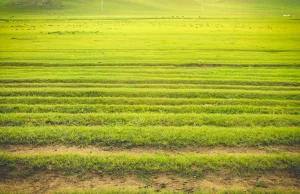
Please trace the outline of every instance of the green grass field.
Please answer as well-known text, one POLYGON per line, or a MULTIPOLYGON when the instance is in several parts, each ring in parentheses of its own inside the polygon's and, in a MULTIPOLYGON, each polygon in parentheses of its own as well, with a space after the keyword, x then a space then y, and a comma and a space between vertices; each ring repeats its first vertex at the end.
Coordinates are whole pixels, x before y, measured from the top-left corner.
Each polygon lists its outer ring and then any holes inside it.
POLYGON ((87 1, 83 0, 75 2, 68 0, 52 1, 57 3, 58 7, 50 3, 39 3, 47 0, 5 0, 0 7, 1 15, 1 42, 3 46, 0 50, 0 62, 19 63, 84 64, 203 64, 228 64, 239 65, 243 64, 252 65, 260 64, 269 65, 279 64, 284 65, 299 65, 300 48, 298 43, 300 31, 299 24, 300 10, 299 12, 300 3, 295 0, 266 0, 259 2, 250 0, 246 1, 234 0, 221 1, 205 0, 169 0, 165 1, 157 0, 124 0, 120 1, 104 0, 105 5, 103 13, 100 0, 87 1), (292 14, 291 18, 285 18, 282 14, 292 14))
POLYGON ((245 18, 190 18, 186 19, 166 18, 157 19, 153 18, 138 18, 126 19, 122 18, 110 19, 84 18, 76 20, 65 16, 61 18, 45 19, 36 18, 24 19, 9 19, 1 22, 1 41, 4 46, 0 51, 1 62, 16 63, 32 63, 71 64, 75 63, 84 64, 208 64, 255 65, 259 64, 270 65, 278 64, 283 65, 298 65, 299 61, 300 48, 298 43, 300 31, 299 20, 287 19, 279 15, 278 18, 259 18, 249 20, 245 18), (19 45, 26 45, 24 48, 19 45))
POLYGON ((300 193, 300 1, 294 0, 105 0, 65 0, 1 0, 0 8, 0 193, 97 193, 101 194, 134 193, 150 194, 155 193, 222 193, 227 194, 300 193))

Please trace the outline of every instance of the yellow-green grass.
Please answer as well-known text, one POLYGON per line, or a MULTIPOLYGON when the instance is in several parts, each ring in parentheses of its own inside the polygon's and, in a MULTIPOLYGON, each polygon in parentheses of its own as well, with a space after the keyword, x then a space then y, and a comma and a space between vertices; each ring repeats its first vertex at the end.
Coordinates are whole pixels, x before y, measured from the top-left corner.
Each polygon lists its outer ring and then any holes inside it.
POLYGON ((197 19, 118 19, 110 20, 96 19, 72 20, 66 19, 43 20, 43 16, 27 20, 1 20, 1 33, 0 40, 3 46, 0 50, 0 62, 7 62, 46 63, 63 64, 78 63, 107 64, 234 64, 299 65, 299 56, 300 48, 298 43, 300 36, 299 20, 281 18, 271 19, 260 18, 252 19, 197 19))
POLYGON ((131 126, 201 126, 205 125, 231 127, 241 126, 245 127, 258 126, 264 127, 269 126, 285 127, 294 126, 300 126, 300 118, 296 115, 282 115, 278 114, 274 115, 266 114, 238 114, 234 115, 230 114, 206 114, 202 113, 200 114, 192 113, 184 114, 164 113, 166 114, 158 113, 82 113, 75 114, 59 113, 33 113, 29 114, 25 113, 10 113, 1 115, 0 122, 1 126, 41 126, 56 125, 79 126, 104 126, 109 125, 114 126, 118 125, 131 126))
POLYGON ((201 84, 127 84, 99 83, 1 83, 0 88, 56 88, 154 88, 177 89, 181 89, 185 88, 196 89, 230 89, 253 90, 262 90, 267 91, 271 90, 282 91, 299 91, 300 89, 299 87, 291 86, 262 86, 240 85, 228 85, 224 84, 224 85, 201 84))
POLYGON ((104 7, 103 12, 100 0, 79 1, 63 0, 53 0, 55 6, 46 3, 42 0, 29 0, 25 1, 11 0, 2 0, 0 4, 1 30, 0 40, 3 46, 0 50, 0 62, 25 62, 61 64, 87 63, 98 64, 216 64, 230 64, 299 65, 299 20, 300 14, 299 9, 300 5, 298 1, 292 0, 271 0, 251 1, 229 0, 225 1, 203 0, 121 0, 117 1, 111 0, 104 0, 104 7), (284 14, 289 14, 293 17, 283 17, 284 14))
POLYGON ((201 178, 209 172, 216 172, 222 170, 229 170, 233 173, 240 173, 249 174, 257 172, 266 172, 270 171, 277 172, 287 172, 295 176, 299 176, 300 170, 300 155, 295 155, 291 156, 285 155, 255 155, 251 154, 235 156, 236 155, 204 155, 202 156, 193 154, 171 155, 156 154, 152 155, 145 154, 138 156, 120 154, 116 155, 93 155, 87 156, 67 154, 63 155, 38 155, 22 156, 0 153, 0 163, 2 167, 2 176, 7 177, 36 173, 40 171, 53 172, 57 172, 67 174, 93 172, 111 174, 115 175, 134 174, 151 176, 152 175, 166 173, 174 173, 183 176, 192 176, 201 178))
POLYGON ((298 66, 274 67, 235 67, 237 68, 229 67, 192 67, 168 65, 169 66, 108 66, 104 67, 100 65, 98 66, 82 66, 78 65, 70 66, 61 65, 49 66, 33 65, 29 66, 21 64, 16 66, 8 65, 3 64, 0 68, 2 72, 0 81, 1 85, 6 84, 20 83, 21 84, 31 83, 35 84, 40 83, 51 83, 60 84, 65 83, 69 84, 73 83, 98 84, 157 84, 156 89, 162 84, 171 84, 176 85, 180 84, 184 86, 188 84, 209 85, 231 85, 264 86, 300 86, 299 77, 300 72, 298 66))
POLYGON ((14 78, 20 76, 25 76, 26 79, 29 76, 34 76, 40 78, 44 76, 51 76, 51 78, 57 77, 76 76, 74 77, 93 75, 93 77, 108 76, 118 76, 125 77, 134 75, 138 77, 141 77, 146 75, 151 77, 154 76, 160 77, 165 76, 169 77, 174 76, 179 76, 179 78, 183 78, 187 77, 192 78, 194 77, 203 78, 211 77, 216 79, 226 75, 231 77, 243 79, 244 76, 248 76, 252 79, 261 79, 265 77, 287 79, 286 76, 292 78, 296 78, 300 71, 298 66, 267 66, 263 65, 251 66, 228 66, 222 65, 218 66, 208 65, 206 69, 205 66, 189 65, 175 65, 171 64, 167 65, 158 65, 160 64, 152 65, 113 65, 108 66, 102 65, 92 65, 70 64, 52 64, 47 65, 41 64, 24 64, 20 63, 12 64, 8 63, 8 64, 3 63, 1 66, 2 74, 3 78, 7 77, 14 78), (39 65, 39 69, 35 68, 39 65), (52 74, 56 71, 56 75, 52 74))
POLYGON ((297 107, 300 106, 300 102, 297 100, 281 100, 259 99, 235 99, 213 98, 156 98, 147 97, 141 98, 135 97, 131 98, 127 97, 126 98, 120 97, 58 97, 40 97, 32 96, 29 98, 26 96, 11 96, 9 97, 0 97, 1 103, 4 104, 22 104, 35 105, 39 104, 52 105, 68 104, 73 105, 79 104, 84 105, 93 105, 97 104, 110 105, 168 105, 172 106, 185 105, 206 105, 211 106, 232 105, 259 106, 257 107, 264 106, 272 107, 277 106, 286 107, 293 106, 297 107))
POLYGON ((16 90, 12 88, 5 88, 0 91, 0 95, 4 97, 22 96, 26 96, 31 97, 31 96, 50 97, 150 97, 163 98, 161 97, 170 98, 219 98, 230 99, 234 98, 251 99, 293 100, 300 100, 300 92, 296 91, 260 91, 231 90, 195 89, 181 89, 177 90, 173 89, 135 89, 119 88, 109 89, 105 88, 89 89, 82 88, 78 89, 74 88, 35 88, 24 88, 16 90))
POLYGON ((1 125, 4 126, 1 137, 9 137, 2 144, 25 144, 48 144, 99 145, 135 146, 150 145, 145 142, 154 142, 153 146, 202 146, 219 145, 234 146, 283 145, 300 145, 297 141, 300 121, 298 117, 299 113, 299 70, 297 66, 212 66, 150 65, 115 65, 105 66, 69 64, 40 64, 42 65, 17 63, 2 65, 1 85, 1 125), (60 131, 52 132, 51 125, 67 131, 65 136, 60 131), (63 140, 48 134, 58 134, 63 137, 71 136, 73 139, 63 140), (19 135, 16 130, 26 130, 26 134, 30 134, 34 137, 19 135), (106 134, 106 130, 110 131, 113 140, 98 134, 106 134), (160 140, 161 130, 166 130, 166 135, 160 140), (199 137, 192 135, 190 130, 196 130, 199 137), (21 126, 21 128, 6 128, 10 126, 21 126), (10 135, 4 131, 14 130, 10 135), (40 135, 34 136, 31 130, 40 135), (222 129, 225 134, 215 130, 222 129), (115 134, 121 132, 121 137, 115 134), (197 139, 195 144, 191 139, 197 139), (92 125, 94 128, 85 128, 92 125), (217 135, 222 133, 224 137, 217 135), (198 126, 207 126, 202 128, 198 126))
POLYGON ((117 16, 122 17, 147 17, 154 16, 158 17, 162 16, 177 17, 187 16, 218 17, 227 17, 231 18, 238 17, 262 17, 272 17, 284 14, 291 14, 294 16, 298 16, 300 3, 294 0, 271 0, 251 1, 229 0, 225 1, 205 0, 164 0, 163 2, 160 0, 121 0, 117 1, 111 0, 104 0, 103 11, 101 1, 97 0, 82 0, 78 1, 66 0, 53 0, 49 3, 45 0, 2 0, 0 4, 0 9, 3 15, 10 14, 14 14, 14 16, 27 15, 31 16, 37 13, 40 15, 46 15, 50 14, 58 17, 59 16, 66 15, 71 17, 79 14, 88 17, 112 17, 117 16))
MULTIPOLYGON (((85 138, 77 134, 76 130, 91 126, 109 130, 120 127, 123 131, 131 127, 143 127, 149 131, 145 134, 154 134, 153 140, 161 135, 152 131, 160 131, 166 127, 170 136, 174 135, 175 129, 187 134, 189 128, 206 132, 213 131, 209 136, 214 139, 214 127, 229 127, 224 136, 230 140, 226 144, 223 137, 216 143, 193 143, 188 140, 179 138, 179 131, 175 136, 181 141, 188 141, 180 143, 172 138, 165 141, 158 140, 155 146, 173 145, 178 146, 185 145, 190 146, 225 145, 229 146, 243 145, 247 146, 260 145, 297 145, 299 118, 299 70, 297 66, 211 66, 151 65, 115 65, 105 66, 69 64, 44 64, 40 65, 18 63, 14 64, 4 64, 0 67, 3 71, 0 79, 1 85, 1 125, 5 126, 4 131, 10 126, 22 126, 27 130, 35 125, 34 131, 38 133, 39 126, 42 131, 53 125, 64 129, 73 126, 78 126, 71 132, 76 134, 75 141, 85 138), (286 130, 284 137, 286 141, 274 136, 278 131, 265 134, 265 139, 259 139, 257 135, 265 129, 260 127, 284 127, 293 129, 292 133, 286 130), (245 143, 235 139, 232 144, 229 137, 246 138, 250 129, 255 132, 256 141, 250 140, 245 143), (202 128, 193 128, 197 126, 209 126, 202 128)), ((38 144, 42 142, 47 144, 56 143, 76 144, 73 140, 60 141, 55 137, 45 140, 39 136, 32 140, 28 135, 29 142, 17 138, 17 133, 13 132, 10 139, 3 144, 16 143, 31 143, 38 144)), ((124 143, 117 143, 118 146, 143 145, 144 140, 139 143, 123 136, 124 143)), ((92 139, 97 131, 88 129, 88 139, 92 139)), ((92 141, 81 141, 77 144, 97 144, 92 141)), ((41 137, 48 136, 46 129, 41 137)), ((145 137, 137 136, 137 139, 148 139, 145 137)), ((131 129, 130 133, 137 135, 131 129)), ((3 137, 9 135, 3 132, 3 137)), ((54 133, 62 135, 59 131, 54 133)), ((109 141, 103 145, 109 145, 109 141)), ((15 128, 19 130, 24 128, 15 128)))
POLYGON ((193 147, 221 146, 240 147, 251 147, 279 145, 287 145, 300 146, 300 127, 227 127, 205 126, 200 127, 190 126, 173 127, 169 126, 149 126, 145 127, 131 126, 96 126, 92 127, 76 126, 40 126, 36 127, 32 126, 22 126, 20 127, 0 127, 0 145, 16 144, 37 145, 48 145, 55 144, 81 146, 86 146, 91 145, 95 146, 128 147, 193 147))
MULTIPOLYGON (((300 143, 300 70, 299 66, 300 46, 299 2, 292 0, 272 0, 251 1, 229 0, 225 1, 203 0, 117 0, 105 0, 103 13, 99 0, 80 1, 64 0, 53 0, 56 4, 39 4, 37 0, 30 0, 15 4, 10 0, 2 0, 0 4, 0 110, 0 145, 5 153, 6 146, 18 145, 35 146, 40 145, 110 147, 137 148, 141 150, 167 148, 175 150, 179 148, 228 147, 253 147, 258 151, 260 146, 286 146, 297 150, 300 143), (292 14, 292 17, 283 17, 283 14, 292 14)), ((205 178, 205 174, 228 172, 240 176, 249 176, 266 173, 281 173, 299 178, 300 154, 275 152, 262 154, 195 154, 191 153, 171 154, 151 154, 137 155, 128 150, 127 154, 77 155, 62 152, 58 155, 31 154, 27 155, 0 153, 0 177, 4 180, 25 178, 36 173, 73 174, 95 173, 115 175, 134 175, 146 176, 160 174, 172 174, 189 177, 205 178)), ((275 191, 269 190, 249 190, 248 193, 282 193, 290 191, 275 191)), ((120 193, 119 190, 107 190, 94 193, 120 193)), ((122 190, 123 193, 141 192, 122 190)), ((233 194, 245 191, 228 191, 233 194)), ((151 188, 142 192, 152 193, 151 188)))
POLYGON ((274 107, 252 106, 244 106, 246 105, 234 106, 225 105, 221 106, 195 105, 167 106, 165 105, 125 105, 74 105, 35 105, 13 104, 7 105, 0 105, 0 113, 60 113, 126 113, 124 112, 133 113, 145 113, 149 112, 166 113, 208 113, 231 114, 241 114, 245 113, 256 114, 281 114, 300 115, 300 108, 296 107, 284 107, 278 106, 274 107))

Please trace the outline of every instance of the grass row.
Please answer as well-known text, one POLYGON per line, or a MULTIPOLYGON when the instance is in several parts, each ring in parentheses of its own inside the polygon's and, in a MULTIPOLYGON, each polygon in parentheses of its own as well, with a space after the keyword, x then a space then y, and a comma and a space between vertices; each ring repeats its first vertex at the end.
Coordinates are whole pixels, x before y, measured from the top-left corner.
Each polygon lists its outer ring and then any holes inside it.
POLYGON ((291 91, 287 92, 281 91, 259 91, 232 90, 196 89, 167 89, 149 89, 115 88, 91 89, 79 88, 81 89, 73 88, 58 88, 54 89, 50 88, 33 88, 27 89, 23 88, 18 90, 11 88, 5 88, 0 91, 0 96, 4 97, 15 96, 36 96, 45 97, 49 96, 56 97, 125 97, 149 97, 172 98, 220 98, 229 99, 233 98, 254 99, 282 100, 300 100, 300 92, 296 91, 291 91))
POLYGON ((276 75, 260 74, 248 74, 244 75, 227 73, 227 77, 224 79, 224 73, 218 74, 204 74, 188 73, 184 74, 175 72, 171 74, 169 73, 163 73, 152 71, 154 72, 140 73, 135 72, 131 73, 122 72, 118 73, 109 73, 97 72, 97 74, 90 72, 85 74, 81 72, 70 72, 69 71, 67 75, 62 69, 60 72, 45 72, 29 73, 25 71, 24 72, 20 72, 13 74, 8 72, 4 72, 1 76, 3 78, 20 78, 18 77, 27 78, 33 77, 38 78, 58 78, 66 76, 66 78, 71 78, 86 77, 84 78, 92 77, 96 79, 108 79, 114 77, 118 77, 118 79, 130 78, 141 79, 145 79, 146 76, 149 80, 158 79, 169 79, 182 80, 180 79, 203 80, 207 79, 214 80, 227 79, 244 81, 242 80, 257 81, 274 81, 278 80, 289 81, 300 81, 300 80, 297 74, 287 74, 286 76, 283 74, 276 75))
MULTIPOLYGON (((244 80, 243 76, 247 75, 252 78, 257 77, 284 77, 285 74, 290 77, 297 78, 297 74, 300 70, 296 68, 284 69, 286 68, 274 68, 266 71, 267 68, 258 68, 261 70, 256 73, 251 72, 248 68, 240 68, 224 69, 218 67, 214 67, 214 69, 209 69, 193 67, 188 68, 188 67, 157 66, 154 68, 139 68, 135 69, 134 67, 124 67, 108 68, 101 65, 97 67, 92 67, 92 69, 79 67, 77 68, 64 68, 62 65, 62 68, 43 68, 39 70, 29 67, 26 70, 30 70, 29 75, 36 75, 34 76, 43 75, 41 76, 54 74, 52 73, 57 71, 57 76, 64 75, 70 75, 75 76, 80 75, 93 74, 96 76, 100 75, 103 76, 109 76, 118 75, 122 77, 122 75, 132 75, 141 76, 148 75, 151 77, 154 75, 165 77, 176 77, 176 75, 179 77, 189 76, 194 77, 206 77, 211 76, 216 78, 221 76, 225 74, 231 77, 240 77, 244 80), (94 74, 95 70, 98 74, 94 74), (240 72, 240 75, 235 73, 240 72), (122 68, 124 69, 122 72, 122 68)), ((20 75, 24 74, 28 75, 24 68, 13 68, 0 66, 1 68, 6 70, 3 74, 4 76, 14 74, 20 75)))
POLYGON ((179 175, 188 177, 192 176, 202 178, 207 172, 215 172, 226 169, 238 174, 242 173, 249 174, 257 172, 266 172, 270 171, 287 172, 295 176, 300 176, 300 155, 289 156, 287 155, 241 155, 237 156, 233 155, 216 155, 212 156, 206 155, 201 156, 193 154, 171 155, 150 155, 144 154, 139 156, 127 155, 91 155, 87 156, 77 155, 42 155, 22 156, 0 153, 1 176, 4 177, 15 176, 19 176, 26 173, 33 174, 40 171, 47 172, 59 172, 64 174, 68 174, 92 172, 111 174, 116 175, 133 174, 149 176, 164 173, 174 173, 179 175))
POLYGON ((20 70, 29 70, 29 73, 45 72, 51 72, 59 70, 67 71, 73 73, 77 72, 82 73, 89 73, 97 71, 97 72, 110 73, 154 73, 152 72, 171 74, 178 73, 182 74, 191 73, 212 73, 216 74, 227 73, 235 74, 238 72, 242 74, 254 74, 253 71, 259 69, 259 71, 254 73, 258 75, 263 74, 277 75, 288 74, 294 75, 299 69, 300 64, 289 65, 285 64, 271 64, 267 65, 263 64, 249 64, 245 65, 241 64, 236 65, 224 64, 203 64, 199 63, 181 64, 149 64, 145 63, 129 64, 108 64, 82 63, 84 64, 76 63, 65 64, 67 63, 56 64, 50 63, 51 64, 43 63, 20 63, 16 62, 12 63, 8 62, 0 62, 0 67, 5 70, 9 73, 16 72, 20 72, 20 70), (39 70, 35 67, 41 67, 39 70))
POLYGON ((104 78, 105 77, 97 78, 91 78, 91 76, 75 78, 73 77, 67 77, 61 78, 55 77, 51 78, 49 76, 41 77, 33 78, 31 77, 26 79, 22 78, 1 78, 0 81, 1 84, 10 83, 95 83, 118 84, 205 84, 218 85, 222 84, 227 85, 239 85, 262 86, 300 86, 300 81, 292 81, 290 80, 282 81, 282 79, 274 79, 273 81, 255 80, 250 80, 244 79, 246 80, 230 79, 231 78, 226 79, 222 78, 218 79, 179 79, 175 77, 172 79, 166 79, 162 78, 160 79, 156 78, 150 79, 146 76, 142 78, 137 79, 132 78, 132 76, 126 78, 120 79, 121 78, 116 79, 112 77, 104 78))
POLYGON ((26 104, 30 105, 43 104, 52 104, 60 105, 67 104, 76 105, 80 104, 103 105, 166 105, 174 106, 183 105, 208 105, 219 106, 232 105, 255 106, 268 106, 272 107, 274 106, 291 107, 295 107, 300 106, 300 101, 292 100, 273 100, 263 99, 265 100, 257 99, 232 99, 210 98, 204 98, 200 99, 194 98, 195 99, 181 98, 142 98, 136 97, 132 98, 114 97, 58 97, 37 97, 33 96, 29 97, 23 96, 14 96, 10 97, 0 97, 1 104, 26 104))
POLYGON ((7 69, 0 66, 3 72, 1 76, 2 79, 20 79, 18 78, 27 79, 37 78, 44 79, 57 79, 64 78, 68 79, 91 78, 97 80, 111 80, 111 78, 118 78, 118 80, 134 79, 139 80, 180 80, 207 80, 214 81, 223 80, 228 81, 232 80, 239 81, 289 81, 300 81, 298 74, 300 73, 297 68, 288 70, 282 69, 269 69, 269 71, 264 71, 264 69, 252 69, 252 72, 246 68, 246 72, 243 68, 237 69, 228 69, 225 71, 218 68, 184 68, 172 68, 174 69, 156 67, 156 69, 149 69, 146 71, 140 68, 124 69, 123 71, 119 68, 117 71, 112 68, 108 69, 100 69, 96 67, 86 68, 85 69, 79 68, 59 69, 43 68, 38 70, 36 69, 7 69), (254 74, 253 71, 257 71, 254 74))
POLYGON ((98 73, 95 75, 129 74, 138 75, 142 74, 155 75, 172 75, 176 78, 176 75, 191 75, 206 76, 210 75, 215 76, 225 75, 237 77, 237 76, 272 77, 284 77, 284 75, 296 77, 299 72, 300 65, 289 65, 285 66, 277 65, 272 65, 267 66, 261 65, 254 67, 250 65, 246 66, 241 65, 235 66, 218 65, 208 64, 204 65, 198 64, 194 64, 176 65, 172 64, 168 65, 147 65, 143 64, 129 65, 115 65, 91 64, 91 67, 86 64, 80 64, 76 63, 72 64, 62 64, 58 65, 52 64, 52 67, 45 64, 29 64, 23 66, 23 64, 13 64, 11 65, 0 62, 0 68, 6 71, 2 75, 14 75, 25 74, 26 76, 31 75, 36 75, 36 76, 53 74, 54 72, 59 74, 72 75, 74 76, 82 74, 84 75, 98 73))
POLYGON ((285 114, 300 115, 300 108, 296 107, 269 107, 247 106, 240 105, 240 106, 232 106, 227 105, 223 106, 193 105, 169 106, 140 105, 37 105, 11 104, 9 105, 0 105, 0 113, 60 113, 126 113, 124 112, 133 113, 143 113, 147 112, 166 113, 209 113, 232 114, 240 114, 244 113, 257 114, 285 114))
POLYGON ((224 89, 247 90, 262 90, 266 91, 270 90, 283 91, 299 91, 300 89, 299 87, 279 86, 260 86, 238 85, 219 85, 197 84, 175 84, 177 85, 171 84, 108 84, 88 83, 7 83, 3 84, 0 84, 0 88, 155 88, 178 89, 224 89))
POLYGON ((229 146, 257 146, 280 145, 300 145, 300 127, 265 127, 267 128, 255 127, 251 128, 239 127, 230 128, 224 127, 213 127, 209 126, 197 127, 188 126, 180 127, 167 127, 155 126, 143 127, 121 126, 87 127, 53 126, 46 126, 42 127, 0 127, 0 144, 27 144, 40 145, 55 144, 74 145, 85 146, 89 145, 104 146, 127 147, 182 147, 229 146))
MULTIPOLYGON (((159 67, 209 67, 232 68, 245 68, 243 67, 252 68, 268 68, 287 69, 285 70, 291 69, 299 68, 299 64, 295 63, 294 64, 278 63, 254 63, 250 64, 250 63, 246 64, 236 63, 205 63, 205 64, 194 62, 196 63, 168 63, 160 64, 159 67)), ((82 67, 99 67, 99 63, 88 62, 66 63, 59 63, 35 62, 31 62, 25 61, 21 62, 5 61, 0 62, 0 67, 9 68, 31 68, 36 66, 45 67, 57 68, 82 67)), ((138 68, 149 68, 158 67, 157 63, 128 63, 125 62, 121 63, 114 63, 116 64, 108 63, 101 63, 101 67, 112 67, 133 68, 131 67, 138 68)))
POLYGON ((116 125, 141 126, 201 126, 205 125, 229 127, 240 126, 248 127, 259 126, 263 127, 268 126, 286 127, 291 126, 300 126, 300 117, 293 115, 281 115, 259 114, 239 114, 235 115, 227 114, 229 115, 221 114, 198 114, 192 113, 188 114, 160 113, 86 113, 78 114, 56 113, 34 113, 30 114, 24 113, 10 113, 1 115, 0 120, 0 126, 37 126, 56 125, 79 126, 104 126, 108 125, 112 126, 116 125))

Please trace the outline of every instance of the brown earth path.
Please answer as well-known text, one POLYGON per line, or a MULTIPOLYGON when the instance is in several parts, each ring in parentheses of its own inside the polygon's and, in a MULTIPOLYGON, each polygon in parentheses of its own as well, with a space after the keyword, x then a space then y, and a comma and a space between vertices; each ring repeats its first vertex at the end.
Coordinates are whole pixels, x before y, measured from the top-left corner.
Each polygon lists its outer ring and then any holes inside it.
MULTIPOLYGON (((50 173, 40 172, 32 176, 24 178, 0 178, 0 191, 35 193, 52 193, 56 191, 65 192, 70 192, 78 190, 97 190, 114 189, 129 190, 150 189, 156 191, 166 191, 164 190, 189 192, 200 191, 208 191, 211 193, 224 190, 240 190, 244 191, 249 190, 256 189, 259 182, 263 183, 267 190, 300 191, 300 181, 299 177, 294 177, 290 174, 285 172, 272 172, 251 174, 251 176, 234 174, 227 171, 222 171, 215 173, 209 173, 202 179, 180 177, 173 174, 162 174, 151 177, 144 178, 129 174, 124 176, 112 176, 105 174, 88 173, 84 175, 78 175, 66 176, 59 173, 50 173)), ((300 146, 285 146, 259 147, 205 147, 171 148, 140 147, 132 148, 102 147, 90 146, 82 147, 59 145, 45 145, 41 146, 25 145, 0 145, 0 151, 14 155, 65 154, 96 155, 123 154, 133 155, 148 154, 182 154, 186 153, 203 154, 253 154, 258 155, 283 153, 293 155, 300 153, 300 146)))
POLYGON ((222 147, 224 146, 216 147, 199 147, 177 148, 167 148, 145 147, 126 148, 108 147, 97 147, 93 146, 81 147, 74 146, 56 145, 37 146, 29 145, 2 145, 0 148, 0 152, 6 152, 12 154, 24 155, 47 154, 72 154, 89 155, 93 155, 120 154, 136 155, 145 154, 180 154, 184 153, 205 154, 258 154, 256 155, 265 154, 270 154, 283 153, 291 155, 300 154, 300 146, 285 146, 257 147, 222 147))
POLYGON ((40 173, 28 178, 18 178, 2 180, 0 178, 0 189, 12 192, 46 193, 51 193, 56 191, 65 192, 69 192, 79 190, 95 190, 116 189, 129 190, 150 189, 156 191, 163 191, 167 190, 174 191, 183 191, 187 192, 204 191, 209 191, 212 193, 224 190, 240 190, 245 191, 259 188, 255 185, 259 182, 263 182, 266 187, 265 189, 275 190, 276 189, 286 191, 300 191, 300 180, 285 173, 265 173, 248 176, 239 176, 226 172, 221 172, 214 174, 208 174, 204 179, 188 178, 184 178, 169 174, 158 175, 148 179, 144 179, 133 175, 129 175, 120 177, 115 177, 107 175, 89 173, 82 176, 76 175, 70 176, 66 176, 59 174, 49 174, 40 172, 40 173))

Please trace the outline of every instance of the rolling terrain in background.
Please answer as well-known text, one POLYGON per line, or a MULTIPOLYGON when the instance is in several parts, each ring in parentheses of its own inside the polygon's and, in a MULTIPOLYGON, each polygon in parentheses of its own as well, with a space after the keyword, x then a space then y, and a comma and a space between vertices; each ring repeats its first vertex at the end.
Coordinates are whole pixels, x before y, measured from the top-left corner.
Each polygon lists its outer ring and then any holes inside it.
POLYGON ((280 15, 284 12, 292 15, 299 16, 299 12, 300 2, 296 0, 265 0, 261 1, 257 0, 181 0, 118 0, 103 0, 103 5, 100 0, 2 0, 0 6, 0 10, 4 13, 29 14, 44 13, 69 14, 80 15, 78 14, 91 15, 117 16, 136 15, 145 16, 149 15, 164 16, 175 16, 179 15, 192 16, 217 16, 221 17, 225 16, 231 18, 231 17, 260 16, 276 16, 280 15), (103 13, 102 10, 102 4, 103 6, 103 13))

